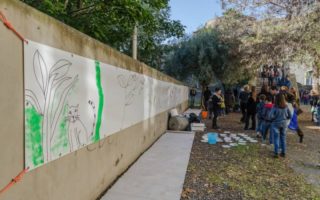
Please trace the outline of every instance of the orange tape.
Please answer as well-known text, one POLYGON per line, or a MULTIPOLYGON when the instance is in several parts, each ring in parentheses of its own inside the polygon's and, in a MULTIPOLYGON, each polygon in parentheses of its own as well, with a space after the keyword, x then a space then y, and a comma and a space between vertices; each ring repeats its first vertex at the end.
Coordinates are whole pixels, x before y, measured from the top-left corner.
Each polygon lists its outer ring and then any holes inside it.
POLYGON ((29 169, 29 167, 25 169, 19 173, 16 177, 12 179, 10 183, 6 185, 3 189, 0 190, 0 195, 8 190, 16 183, 22 180, 23 176, 26 174, 29 169))
POLYGON ((23 41, 27 43, 29 42, 21 35, 21 34, 17 32, 13 26, 6 18, 4 14, 0 11, 0 19, 7 28, 9 29, 18 37, 23 41))

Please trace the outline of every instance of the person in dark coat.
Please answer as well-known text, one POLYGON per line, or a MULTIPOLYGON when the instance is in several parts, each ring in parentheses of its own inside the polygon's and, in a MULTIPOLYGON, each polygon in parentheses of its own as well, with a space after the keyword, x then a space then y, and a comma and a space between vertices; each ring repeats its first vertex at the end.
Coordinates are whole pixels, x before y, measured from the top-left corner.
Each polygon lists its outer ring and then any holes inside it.
POLYGON ((258 97, 262 96, 260 95, 265 95, 267 99, 267 97, 268 97, 272 98, 270 97, 272 96, 269 90, 269 86, 267 85, 263 85, 260 92, 257 96, 258 97))
POLYGON ((272 86, 270 91, 272 104, 276 103, 275 102, 275 100, 276 96, 279 92, 278 88, 276 86, 272 86))
POLYGON ((212 121, 212 128, 215 129, 219 129, 219 126, 217 124, 217 119, 219 115, 219 112, 221 108, 221 90, 220 88, 216 88, 215 91, 214 95, 212 97, 212 102, 213 116, 214 114, 212 121))
POLYGON ((251 118, 252 123, 252 127, 251 125, 250 130, 255 130, 256 128, 256 122, 257 104, 257 98, 256 91, 252 91, 252 92, 248 100, 247 107, 247 109, 246 107, 247 113, 245 123, 245 130, 248 130, 249 124, 251 118))
POLYGON ((242 90, 239 97, 240 101, 240 106, 242 114, 241 120, 239 121, 244 122, 245 122, 246 117, 247 113, 247 105, 250 94, 250 87, 249 85, 245 85, 243 88, 243 92, 242 90))
POLYGON ((204 101, 204 105, 206 110, 208 111, 208 106, 209 100, 212 94, 209 88, 210 87, 206 87, 206 88, 203 95, 204 101))
POLYGON ((235 98, 231 90, 232 89, 228 89, 227 91, 226 89, 226 92, 224 96, 225 96, 225 103, 226 109, 225 107, 226 113, 227 114, 232 110, 233 110, 235 102, 235 98))
POLYGON ((196 93, 196 89, 195 88, 191 88, 190 91, 190 95, 189 93, 190 97, 190 107, 193 108, 194 106, 196 93))

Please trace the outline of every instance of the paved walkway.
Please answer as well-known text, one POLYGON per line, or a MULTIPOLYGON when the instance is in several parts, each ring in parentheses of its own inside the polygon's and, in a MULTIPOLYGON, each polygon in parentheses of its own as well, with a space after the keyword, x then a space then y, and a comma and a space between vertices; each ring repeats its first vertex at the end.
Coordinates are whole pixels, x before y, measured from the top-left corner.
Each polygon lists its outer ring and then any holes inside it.
POLYGON ((193 133, 186 134, 184 133, 166 133, 146 152, 138 160, 115 184, 102 198, 101 200, 180 200, 182 189, 189 160, 192 145, 194 137, 193 133))

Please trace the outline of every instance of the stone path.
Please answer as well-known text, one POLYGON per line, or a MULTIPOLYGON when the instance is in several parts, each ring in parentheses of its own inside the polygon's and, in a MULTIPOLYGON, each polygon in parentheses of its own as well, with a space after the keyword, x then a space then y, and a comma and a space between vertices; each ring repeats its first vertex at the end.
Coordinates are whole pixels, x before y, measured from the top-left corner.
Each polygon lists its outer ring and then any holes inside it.
POLYGON ((194 133, 170 133, 168 132, 161 137, 150 149, 141 156, 138 160, 112 187, 100 200, 175 200, 179 200, 182 190, 194 137, 194 133))

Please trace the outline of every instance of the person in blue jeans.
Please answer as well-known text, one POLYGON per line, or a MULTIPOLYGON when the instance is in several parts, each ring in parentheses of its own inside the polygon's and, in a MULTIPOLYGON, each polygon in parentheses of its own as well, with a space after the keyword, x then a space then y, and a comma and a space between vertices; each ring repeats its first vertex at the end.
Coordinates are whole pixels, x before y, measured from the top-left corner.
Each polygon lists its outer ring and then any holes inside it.
POLYGON ((265 103, 266 99, 266 95, 262 94, 260 94, 259 97, 259 103, 257 105, 257 113, 258 125, 256 129, 257 134, 257 138, 258 137, 262 136, 262 126, 263 118, 262 116, 263 110, 265 103))
MULTIPOLYGON (((270 132, 271 132, 270 130, 271 126, 271 121, 269 117, 269 113, 270 113, 273 107, 272 101, 272 97, 271 96, 267 96, 266 99, 266 101, 263 108, 262 113, 262 144, 265 144, 266 139, 269 131, 270 132)), ((273 142, 272 135, 271 133, 269 135, 269 144, 272 144, 273 142)))
POLYGON ((279 145, 281 149, 281 153, 280 155, 281 157, 285 157, 286 153, 286 139, 287 121, 291 119, 292 118, 292 114, 289 109, 286 102, 285 97, 285 95, 280 93, 276 97, 275 105, 270 112, 269 117, 271 121, 271 133, 273 134, 274 150, 274 157, 277 158, 279 157, 279 145))

